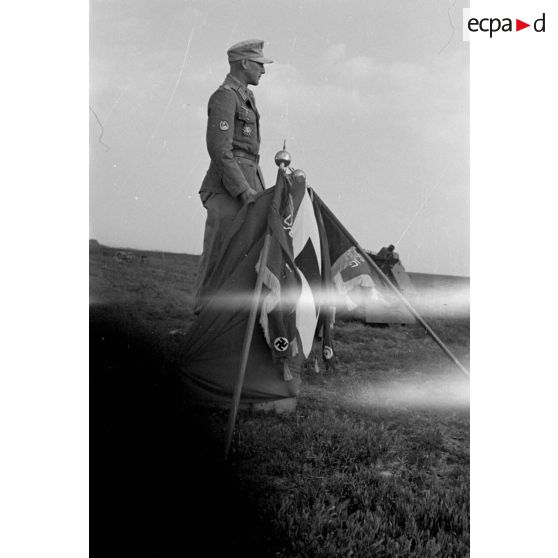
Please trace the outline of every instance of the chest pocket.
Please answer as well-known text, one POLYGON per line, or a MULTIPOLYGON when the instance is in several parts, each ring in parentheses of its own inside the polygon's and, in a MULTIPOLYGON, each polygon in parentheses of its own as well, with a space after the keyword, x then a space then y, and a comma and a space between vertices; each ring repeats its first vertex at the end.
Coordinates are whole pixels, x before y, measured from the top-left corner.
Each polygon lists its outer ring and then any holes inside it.
POLYGON ((237 113, 237 118, 242 121, 248 124, 255 124, 256 120, 256 116, 254 112, 246 107, 242 106, 244 107, 240 107, 237 113))
POLYGON ((257 139, 258 135, 257 130, 257 118, 255 113, 251 110, 245 106, 241 106, 238 110, 237 117, 239 121, 239 125, 238 132, 246 139, 250 138, 257 139))

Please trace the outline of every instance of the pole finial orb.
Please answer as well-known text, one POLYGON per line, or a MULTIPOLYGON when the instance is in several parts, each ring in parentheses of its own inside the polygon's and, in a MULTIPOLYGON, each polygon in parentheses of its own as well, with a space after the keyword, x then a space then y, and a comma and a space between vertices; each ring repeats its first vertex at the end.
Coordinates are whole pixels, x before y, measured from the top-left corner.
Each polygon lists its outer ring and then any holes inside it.
POLYGON ((283 149, 277 152, 275 156, 275 162, 277 166, 282 167, 289 167, 291 161, 291 157, 290 153, 286 149, 286 138, 283 145, 283 149))

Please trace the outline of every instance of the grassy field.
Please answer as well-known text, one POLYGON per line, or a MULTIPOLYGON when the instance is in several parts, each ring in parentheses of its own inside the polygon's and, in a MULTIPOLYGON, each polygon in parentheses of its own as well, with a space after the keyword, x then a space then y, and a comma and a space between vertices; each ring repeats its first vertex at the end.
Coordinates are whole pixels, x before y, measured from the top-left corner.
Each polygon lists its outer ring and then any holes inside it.
MULTIPOLYGON (((286 415, 246 412, 240 414, 230 464, 220 462, 228 412, 194 410, 182 401, 179 374, 185 332, 192 320, 191 293, 197 262, 196 256, 118 250, 95 245, 90 248, 92 316, 91 336, 94 461, 93 471, 94 537, 100 556, 106 550, 105 536, 117 534, 119 553, 138 547, 151 556, 187 556, 200 543, 206 554, 233 551, 243 556, 308 557, 407 557, 460 557, 469 555, 469 383, 419 326, 400 326, 378 329, 351 320, 337 323, 333 334, 338 359, 334 371, 306 371, 296 412, 286 415)), ((469 321, 447 321, 430 325, 468 367, 469 321)))

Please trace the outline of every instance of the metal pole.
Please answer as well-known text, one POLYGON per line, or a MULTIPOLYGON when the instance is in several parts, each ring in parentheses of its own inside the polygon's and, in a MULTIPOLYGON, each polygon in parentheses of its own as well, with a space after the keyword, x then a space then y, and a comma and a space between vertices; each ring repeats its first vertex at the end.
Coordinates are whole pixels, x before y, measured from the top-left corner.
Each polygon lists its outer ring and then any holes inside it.
MULTIPOLYGON (((240 367, 237 381, 235 385, 227 429, 225 448, 225 460, 227 460, 232 442, 235 425, 244 381, 257 314, 260 301, 260 297, 263 285, 264 272, 267 262, 271 244, 271 232, 268 226, 260 258, 257 274, 257 279, 251 304, 249 316, 244 338, 240 367)), ((282 181, 278 180, 272 204, 279 198, 283 186, 282 181)), ((281 167, 278 177, 284 172, 283 167, 281 167)))
POLYGON ((450 350, 424 320, 399 290, 389 279, 349 232, 323 202, 314 191, 314 194, 320 202, 322 206, 327 212, 329 216, 336 224, 348 237, 357 249, 366 260, 385 281, 389 287, 398 297, 409 311, 451 360, 469 379, 471 375, 450 350))

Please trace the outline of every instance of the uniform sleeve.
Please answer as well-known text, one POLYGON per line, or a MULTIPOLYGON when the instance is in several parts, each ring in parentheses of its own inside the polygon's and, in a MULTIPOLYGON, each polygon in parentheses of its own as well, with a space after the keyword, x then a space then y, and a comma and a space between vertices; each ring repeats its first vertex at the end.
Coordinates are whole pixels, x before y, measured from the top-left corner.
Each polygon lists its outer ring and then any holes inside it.
POLYGON ((249 189, 249 184, 232 153, 236 111, 236 102, 235 93, 229 90, 219 89, 210 98, 208 109, 207 146, 209 154, 222 178, 223 185, 231 196, 235 197, 249 189))

